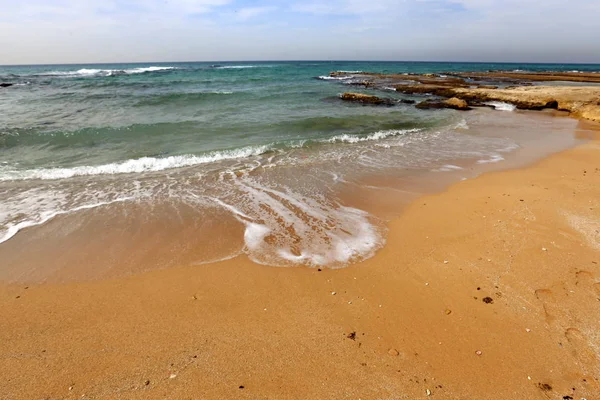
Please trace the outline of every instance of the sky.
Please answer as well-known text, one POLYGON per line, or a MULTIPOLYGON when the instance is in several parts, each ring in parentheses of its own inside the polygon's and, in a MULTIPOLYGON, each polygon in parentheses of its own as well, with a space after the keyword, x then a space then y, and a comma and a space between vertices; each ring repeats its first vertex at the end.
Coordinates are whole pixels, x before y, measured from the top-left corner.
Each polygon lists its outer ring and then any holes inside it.
POLYGON ((40 64, 174 61, 307 60, 471 61, 497 62, 502 61, 527 62, 600 63, 600 0, 419 0, 179 0, 0 0, 0 64, 40 64))

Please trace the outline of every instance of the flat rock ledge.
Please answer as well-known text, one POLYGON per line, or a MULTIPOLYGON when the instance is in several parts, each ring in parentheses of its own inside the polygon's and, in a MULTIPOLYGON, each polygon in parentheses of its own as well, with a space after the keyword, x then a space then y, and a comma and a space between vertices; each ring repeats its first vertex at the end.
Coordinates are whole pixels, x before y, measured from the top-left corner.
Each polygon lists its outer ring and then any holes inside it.
POLYGON ((464 111, 472 109, 466 101, 455 97, 445 100, 427 100, 420 103, 416 105, 416 108, 421 109, 442 109, 444 108, 464 111))
POLYGON ((395 101, 391 99, 383 98, 377 96, 358 93, 345 92, 339 97, 344 101, 352 102, 371 105, 382 105, 389 106, 395 104, 395 101))

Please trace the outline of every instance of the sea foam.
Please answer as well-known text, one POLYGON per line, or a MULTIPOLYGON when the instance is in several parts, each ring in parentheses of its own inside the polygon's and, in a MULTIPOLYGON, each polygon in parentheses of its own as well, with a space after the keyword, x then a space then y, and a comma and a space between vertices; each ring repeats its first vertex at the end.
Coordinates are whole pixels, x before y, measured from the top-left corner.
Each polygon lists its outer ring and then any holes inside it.
POLYGON ((353 144, 363 142, 380 140, 391 137, 398 136, 419 132, 421 129, 416 129, 396 130, 386 130, 380 131, 370 134, 366 136, 362 136, 346 134, 335 136, 331 138, 324 140, 324 142, 333 143, 349 143, 353 144))
POLYGON ((0 167, 0 181, 35 180, 55 180, 71 178, 77 176, 108 175, 149 172, 153 172, 215 162, 225 160, 249 157, 262 154, 272 149, 272 145, 264 145, 262 146, 251 146, 237 149, 211 152, 201 156, 187 155, 173 156, 161 158, 151 157, 145 157, 137 159, 132 159, 120 162, 94 166, 80 166, 69 168, 46 168, 23 170, 16 170, 9 167, 0 167))
POLYGON ((494 101, 483 103, 490 106, 494 106, 495 110, 502 111, 512 111, 516 110, 516 106, 513 104, 508 103, 504 102, 494 101))
POLYGON ((84 77, 107 76, 111 76, 125 74, 140 74, 150 72, 170 71, 178 68, 173 67, 167 67, 152 66, 148 67, 141 67, 130 69, 121 70, 113 69, 89 69, 85 68, 74 71, 54 71, 37 74, 39 76, 75 77, 84 77))

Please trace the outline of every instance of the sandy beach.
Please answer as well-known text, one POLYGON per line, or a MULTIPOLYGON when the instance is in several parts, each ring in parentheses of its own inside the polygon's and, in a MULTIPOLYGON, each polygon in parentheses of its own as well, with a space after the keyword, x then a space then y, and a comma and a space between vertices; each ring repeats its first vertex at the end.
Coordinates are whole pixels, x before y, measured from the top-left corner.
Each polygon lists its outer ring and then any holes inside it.
POLYGON ((445 192, 417 199, 390 225, 387 245, 373 259, 342 269, 275 268, 255 264, 241 257, 219 263, 154 271, 124 278, 54 285, 2 285, 0 292, 0 399, 223 399, 227 398, 274 399, 383 399, 414 398, 468 399, 593 399, 600 392, 599 331, 600 293, 600 147, 596 126, 582 122, 578 134, 592 141, 547 158, 527 168, 491 173, 453 185, 445 192))

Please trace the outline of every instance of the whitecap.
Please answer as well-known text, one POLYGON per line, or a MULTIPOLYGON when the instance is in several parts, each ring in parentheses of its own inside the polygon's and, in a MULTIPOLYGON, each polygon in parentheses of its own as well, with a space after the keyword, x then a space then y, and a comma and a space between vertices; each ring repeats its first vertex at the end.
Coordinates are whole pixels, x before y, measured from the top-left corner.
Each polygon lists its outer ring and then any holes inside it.
POLYGON ((398 136, 421 131, 420 129, 408 129, 404 130, 388 130, 380 131, 370 134, 366 136, 362 136, 346 134, 335 136, 331 138, 322 141, 322 142, 333 143, 340 143, 338 142, 355 144, 360 142, 373 141, 384 139, 390 137, 398 136))
POLYGON ((318 79, 323 80, 346 80, 353 79, 353 77, 351 76, 334 76, 336 77, 328 76, 319 76, 318 79))
POLYGON ((495 110, 502 111, 512 111, 516 110, 517 107, 513 104, 508 103, 504 102, 494 101, 490 101, 490 102, 483 103, 490 106, 493 106, 495 110))
POLYGON ((152 172, 203 164, 232 159, 243 158, 262 154, 272 149, 272 145, 265 145, 261 146, 252 146, 236 149, 220 151, 216 151, 199 156, 191 155, 183 155, 160 158, 148 157, 95 166, 80 166, 68 168, 46 168, 23 170, 18 170, 7 167, 0 167, 0 181, 32 180, 36 179, 45 180, 54 180, 65 179, 78 176, 108 175, 133 173, 152 172))
POLYGON ((141 67, 130 69, 121 70, 117 69, 91 69, 85 68, 74 71, 53 71, 36 74, 40 76, 74 77, 85 77, 106 76, 110 76, 124 74, 139 74, 149 72, 170 71, 178 68, 169 66, 162 67, 156 66, 151 66, 149 67, 141 67))

